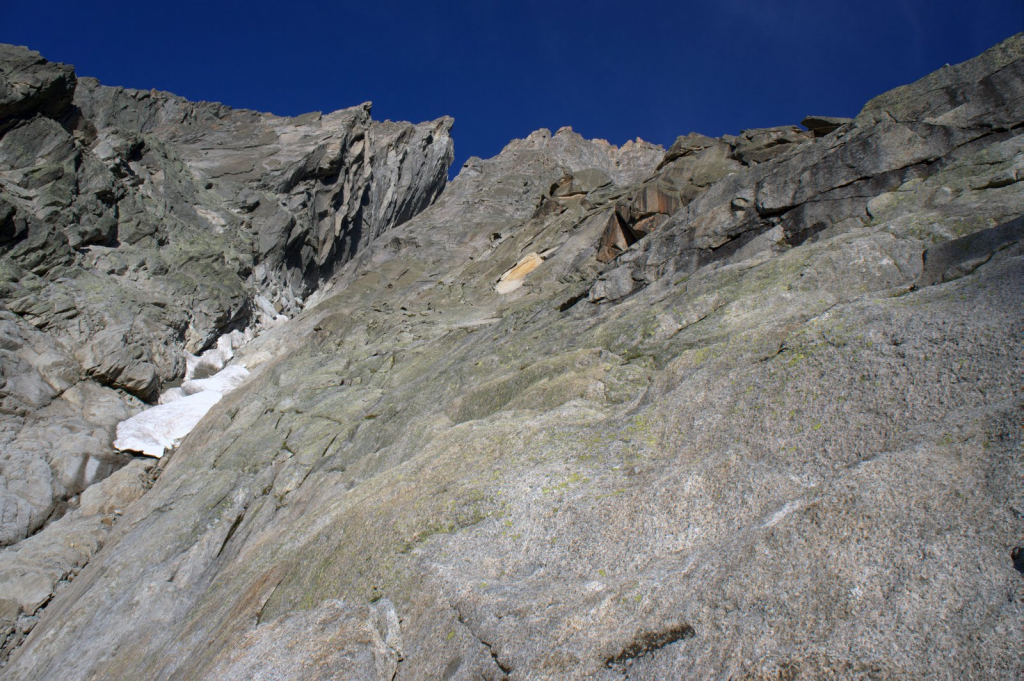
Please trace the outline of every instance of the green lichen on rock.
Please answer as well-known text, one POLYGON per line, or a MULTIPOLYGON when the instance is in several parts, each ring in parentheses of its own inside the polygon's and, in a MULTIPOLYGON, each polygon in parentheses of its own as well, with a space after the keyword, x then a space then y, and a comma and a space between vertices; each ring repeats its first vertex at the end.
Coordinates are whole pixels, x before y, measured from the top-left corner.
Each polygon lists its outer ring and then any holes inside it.
POLYGON ((239 354, 254 370, 246 386, 223 399, 173 456, 155 488, 127 511, 108 547, 55 603, 10 671, 17 678, 38 677, 73 660, 81 676, 244 676, 251 653, 282 675, 343 673, 339 659, 402 659, 398 677, 460 676, 701 678, 705 677, 1010 675, 1021 666, 1020 579, 1011 557, 1020 537, 1013 510, 1021 501, 1020 439, 1022 245, 1008 221, 1024 208, 1015 172, 1021 157, 1020 36, 987 56, 870 103, 861 116, 820 137, 786 126, 719 138, 685 137, 668 153, 640 143, 616 149, 564 130, 515 141, 493 160, 474 159, 430 209, 374 240, 297 317, 257 338, 239 354), (546 254, 519 288, 498 293, 497 277, 529 253, 546 254), (1007 71, 990 82, 1002 99, 976 85, 994 62, 1007 71), (969 108, 946 99, 951 87, 974 93, 969 108))

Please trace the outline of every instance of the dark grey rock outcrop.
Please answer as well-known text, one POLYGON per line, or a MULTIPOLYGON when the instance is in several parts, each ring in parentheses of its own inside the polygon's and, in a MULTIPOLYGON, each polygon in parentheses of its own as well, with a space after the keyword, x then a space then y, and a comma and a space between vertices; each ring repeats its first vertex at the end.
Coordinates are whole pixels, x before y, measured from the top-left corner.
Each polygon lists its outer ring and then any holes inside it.
MULTIPOLYGON (((789 136, 761 131, 723 140, 734 159, 752 166, 749 171, 732 175, 691 201, 620 262, 632 281, 647 282, 666 276, 683 276, 739 250, 747 258, 754 250, 796 246, 808 240, 840 234, 877 221, 871 200, 926 180, 948 165, 959 163, 1001 143, 1014 144, 1015 130, 1024 120, 1024 76, 1020 40, 1011 40, 964 64, 948 67, 914 84, 880 96, 868 103, 857 119, 811 145, 796 132, 789 136), (754 140, 767 137, 774 150, 770 161, 745 151, 754 140)), ((931 200, 957 202, 965 213, 977 207, 976 186, 959 187, 931 200)), ((999 222, 1018 216, 1020 207, 1013 200, 985 207, 999 222)), ((1003 181, 1009 184, 1017 180, 1012 169, 1003 181)), ((662 175, 672 174, 671 163, 661 170, 662 175)), ((626 278, 622 272, 608 277, 626 278)))
POLYGON ((1024 667, 1024 586, 1019 569, 1024 470, 1021 458, 1024 255, 1018 218, 1024 213, 1024 118, 1020 114, 1024 36, 1016 36, 979 57, 871 101, 857 118, 821 136, 793 127, 760 129, 718 139, 688 134, 666 152, 640 142, 617 148, 562 130, 513 141, 494 160, 471 159, 434 205, 361 249, 293 320, 262 335, 240 352, 253 372, 246 384, 223 399, 173 455, 152 490, 126 508, 93 561, 52 601, 5 671, 8 678, 691 678, 1016 677, 1024 667))
POLYGON ((0 133, 17 123, 18 119, 29 118, 37 114, 54 117, 63 114, 70 105, 75 88, 76 78, 73 69, 66 65, 48 62, 37 53, 20 47, 0 44, 0 133))
POLYGON ((368 104, 337 112, 287 118, 183 99, 170 94, 106 87, 89 78, 77 79, 70 66, 51 63, 25 48, 0 45, 0 306, 6 339, 0 357, 0 440, 0 544, 23 539, 60 511, 64 502, 126 462, 109 447, 116 423, 155 399, 161 388, 185 375, 185 352, 198 354, 230 330, 265 324, 297 313, 316 288, 371 240, 426 208, 443 191, 452 157, 451 118, 418 125, 372 121, 368 104))

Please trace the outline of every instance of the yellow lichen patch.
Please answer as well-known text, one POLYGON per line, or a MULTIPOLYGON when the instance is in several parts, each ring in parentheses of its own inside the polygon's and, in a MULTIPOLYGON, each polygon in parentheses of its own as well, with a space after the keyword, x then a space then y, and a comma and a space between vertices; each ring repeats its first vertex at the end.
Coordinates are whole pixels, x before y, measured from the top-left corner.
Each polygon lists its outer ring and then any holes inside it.
POLYGON ((544 260, 542 256, 535 252, 531 252, 520 259, 517 264, 502 274, 495 287, 496 292, 503 294, 508 293, 520 287, 527 275, 538 267, 544 260))

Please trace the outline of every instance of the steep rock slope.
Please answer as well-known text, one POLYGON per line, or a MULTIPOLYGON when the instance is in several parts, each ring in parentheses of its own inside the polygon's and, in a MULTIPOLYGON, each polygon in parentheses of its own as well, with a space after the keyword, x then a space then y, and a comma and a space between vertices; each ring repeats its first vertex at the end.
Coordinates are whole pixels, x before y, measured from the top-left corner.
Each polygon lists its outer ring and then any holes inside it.
POLYGON ((53 602, 5 672, 8 678, 628 678, 1015 677, 1024 669, 1024 595, 1019 541, 1024 502, 1021 411, 1024 269, 1024 37, 1018 35, 977 58, 870 101, 858 118, 809 133, 779 127, 718 139, 689 134, 665 154, 640 143, 617 149, 564 130, 515 141, 491 161, 472 159, 435 205, 361 251, 297 318, 257 339, 243 354, 255 371, 246 385, 222 400, 174 454, 153 489, 126 509, 105 548, 53 602))
POLYGON ((285 118, 208 103, 194 103, 169 94, 105 87, 22 47, 0 46, 0 539, 0 545, 19 541, 62 512, 64 502, 128 461, 110 450, 115 425, 185 374, 185 352, 200 353, 229 330, 274 323, 299 311, 306 297, 373 238, 426 208, 444 188, 452 159, 451 118, 418 125, 371 121, 369 104, 337 112, 285 118))

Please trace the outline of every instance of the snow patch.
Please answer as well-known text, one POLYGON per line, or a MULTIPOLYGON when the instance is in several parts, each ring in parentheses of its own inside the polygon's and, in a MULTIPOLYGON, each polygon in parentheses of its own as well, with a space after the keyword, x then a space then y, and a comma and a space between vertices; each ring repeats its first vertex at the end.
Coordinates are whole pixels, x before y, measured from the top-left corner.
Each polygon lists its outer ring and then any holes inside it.
MULTIPOLYGON (((183 381, 182 387, 169 389, 160 397, 160 403, 117 425, 117 438, 114 442, 115 449, 122 451, 140 452, 149 456, 162 457, 166 450, 176 447, 222 397, 239 386, 250 373, 241 365, 230 365, 209 377, 183 381)), ((217 352, 212 357, 220 359, 227 353, 217 352)), ((210 354, 209 350, 201 359, 205 361, 210 354)), ((227 352, 232 352, 231 347, 226 345, 227 352)), ((226 349, 219 343, 219 348, 226 349)))
POLYGON ((255 334, 248 328, 245 332, 235 331, 220 337, 217 342, 216 347, 208 349, 199 356, 186 353, 186 381, 210 377, 224 369, 234 356, 234 350, 240 347, 253 338, 255 334))
POLYGON ((199 422, 205 415, 222 397, 220 393, 212 391, 205 391, 167 403, 155 406, 117 425, 117 436, 113 446, 120 451, 140 452, 149 456, 162 457, 165 451, 176 446, 199 422))
POLYGON ((225 368, 209 378, 198 379, 184 382, 179 390, 186 396, 197 394, 206 391, 212 391, 222 394, 226 394, 239 386, 250 373, 241 365, 232 365, 225 368))

